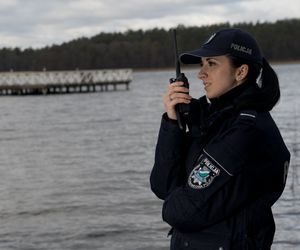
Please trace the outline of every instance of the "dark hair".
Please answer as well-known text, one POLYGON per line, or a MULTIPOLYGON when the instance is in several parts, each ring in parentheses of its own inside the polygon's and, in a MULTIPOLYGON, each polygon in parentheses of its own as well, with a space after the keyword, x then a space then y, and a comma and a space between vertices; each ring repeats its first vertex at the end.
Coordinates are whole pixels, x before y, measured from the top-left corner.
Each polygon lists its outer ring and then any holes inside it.
POLYGON ((248 73, 246 78, 246 82, 250 84, 256 84, 260 85, 259 92, 254 96, 250 96, 255 100, 250 101, 250 98, 248 98, 248 104, 251 102, 256 108, 260 110, 265 110, 270 111, 276 104, 280 98, 280 94, 279 81, 277 75, 265 58, 263 58, 263 65, 247 61, 243 59, 229 55, 228 56, 233 67, 237 68, 244 64, 247 64, 249 68, 248 73), (261 73, 259 84, 257 82, 258 78, 261 73))

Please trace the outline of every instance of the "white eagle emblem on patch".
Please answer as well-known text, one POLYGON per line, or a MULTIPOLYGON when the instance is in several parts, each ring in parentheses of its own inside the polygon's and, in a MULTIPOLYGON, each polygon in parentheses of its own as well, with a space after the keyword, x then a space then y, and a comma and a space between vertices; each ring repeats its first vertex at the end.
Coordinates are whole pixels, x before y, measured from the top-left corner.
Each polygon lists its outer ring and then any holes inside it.
POLYGON ((202 154, 199 158, 197 162, 197 164, 192 171, 188 179, 188 182, 189 186, 195 189, 202 189, 210 185, 216 176, 218 176, 220 172, 220 169, 215 166, 212 162, 212 161, 202 154))

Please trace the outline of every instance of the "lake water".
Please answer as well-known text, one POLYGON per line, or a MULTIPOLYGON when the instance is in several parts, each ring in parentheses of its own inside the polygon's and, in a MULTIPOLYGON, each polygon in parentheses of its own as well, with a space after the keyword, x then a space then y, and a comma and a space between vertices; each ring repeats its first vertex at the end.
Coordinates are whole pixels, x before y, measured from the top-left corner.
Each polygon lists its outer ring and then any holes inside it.
MULTIPOLYGON (((173 71, 134 72, 130 91, 124 91, 83 94, 59 95, 44 96, 0 97, 0 175, 0 250, 7 250, 123 250, 168 250, 170 241, 166 236, 169 227, 161 219, 161 202, 149 190, 149 175, 153 164, 154 152, 161 115, 163 111, 162 96, 166 89, 169 78, 174 76, 173 71)), ((273 249, 300 249, 300 134, 299 130, 300 118, 300 82, 299 78, 300 64, 275 66, 281 82, 282 96, 281 100, 272 113, 292 154, 292 159, 286 188, 281 198, 273 208, 277 227, 273 249)), ((196 70, 185 71, 191 83, 191 93, 195 98, 203 94, 202 85, 196 78, 196 70)))

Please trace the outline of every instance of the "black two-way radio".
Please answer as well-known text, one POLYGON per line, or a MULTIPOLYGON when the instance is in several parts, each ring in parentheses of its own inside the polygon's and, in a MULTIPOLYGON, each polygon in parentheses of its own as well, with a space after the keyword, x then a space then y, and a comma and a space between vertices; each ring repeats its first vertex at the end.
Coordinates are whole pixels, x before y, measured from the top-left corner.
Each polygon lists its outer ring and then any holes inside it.
MULTIPOLYGON (((183 72, 182 74, 180 64, 178 53, 177 40, 176 33, 176 29, 174 29, 173 32, 174 49, 175 53, 175 60, 176 74, 176 78, 171 78, 170 81, 171 84, 177 81, 180 81, 184 83, 183 87, 189 88, 189 85, 188 80, 183 72)), ((183 130, 185 129, 185 120, 189 113, 189 106, 188 104, 180 103, 175 106, 176 115, 179 127, 183 130)))

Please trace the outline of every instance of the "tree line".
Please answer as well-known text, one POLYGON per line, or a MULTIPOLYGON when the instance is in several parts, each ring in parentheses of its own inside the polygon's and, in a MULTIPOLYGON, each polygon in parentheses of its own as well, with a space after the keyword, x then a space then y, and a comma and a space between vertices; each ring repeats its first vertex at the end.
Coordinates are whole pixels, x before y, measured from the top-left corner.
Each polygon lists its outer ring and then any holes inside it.
MULTIPOLYGON (((0 48, 0 71, 6 71, 53 70, 97 69, 118 68, 132 68, 134 69, 172 67, 174 64, 174 57, 173 44, 171 30, 156 28, 148 30, 129 30, 125 32, 105 33, 100 33, 90 38, 83 37, 58 45, 48 46, 40 49, 0 48)), ((300 60, 300 48, 299 44, 300 34, 300 19, 287 19, 274 22, 239 23, 233 24, 226 23, 204 26, 197 26, 187 27, 183 25, 176 26, 177 32, 178 46, 180 51, 184 51, 196 49, 213 33, 219 29, 231 27, 240 28, 249 32, 257 39, 266 58, 271 61, 291 61, 300 60)))

